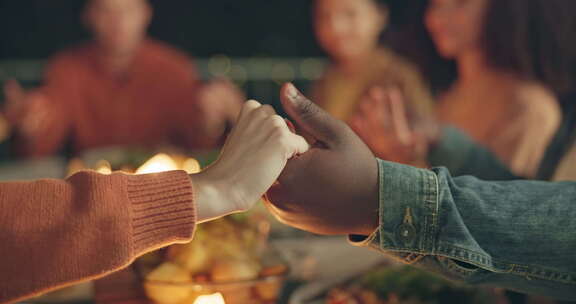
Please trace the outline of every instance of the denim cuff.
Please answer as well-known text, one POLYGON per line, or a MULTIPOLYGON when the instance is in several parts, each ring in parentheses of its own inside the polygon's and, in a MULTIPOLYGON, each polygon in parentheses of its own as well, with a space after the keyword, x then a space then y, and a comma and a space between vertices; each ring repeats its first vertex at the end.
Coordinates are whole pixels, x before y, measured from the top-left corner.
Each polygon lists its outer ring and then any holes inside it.
POLYGON ((490 284, 526 292, 535 292, 564 299, 576 299, 575 278, 573 255, 574 242, 565 226, 571 224, 572 215, 570 207, 574 196, 574 183, 563 183, 549 184, 534 182, 484 182, 472 177, 464 177, 453 179, 445 169, 425 170, 379 160, 380 214, 380 227, 369 236, 350 236, 349 240, 355 245, 374 249, 401 262, 434 272, 452 280, 473 284, 490 284), (555 224, 539 214, 554 214, 555 224), (527 243, 536 248, 521 248, 522 243, 527 243), (526 219, 525 215, 532 215, 532 220, 526 219))
POLYGON ((405 263, 413 263, 426 255, 433 254, 436 243, 438 211, 438 187, 437 176, 431 171, 379 160, 380 210, 379 208, 380 226, 370 237, 350 236, 349 240, 353 245, 373 248, 395 257, 405 263))

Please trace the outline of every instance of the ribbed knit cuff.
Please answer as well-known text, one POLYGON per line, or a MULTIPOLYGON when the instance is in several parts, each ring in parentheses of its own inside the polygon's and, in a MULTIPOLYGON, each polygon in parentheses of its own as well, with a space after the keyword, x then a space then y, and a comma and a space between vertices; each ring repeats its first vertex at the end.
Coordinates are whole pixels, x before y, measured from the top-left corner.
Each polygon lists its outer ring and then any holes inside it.
POLYGON ((134 254, 138 255, 173 244, 191 241, 197 217, 194 201, 192 181, 185 171, 172 171, 163 173, 129 176, 127 182, 127 195, 131 203, 133 246, 134 254))

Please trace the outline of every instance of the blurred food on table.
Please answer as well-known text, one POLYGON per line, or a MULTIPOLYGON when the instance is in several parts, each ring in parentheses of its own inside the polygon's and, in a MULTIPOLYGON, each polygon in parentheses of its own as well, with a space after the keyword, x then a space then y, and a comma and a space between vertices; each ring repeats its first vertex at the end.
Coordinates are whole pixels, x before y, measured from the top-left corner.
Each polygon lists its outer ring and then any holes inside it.
POLYGON ((144 280, 144 286, 147 296, 156 303, 168 304, 173 303, 193 303, 200 295, 209 295, 217 292, 222 294, 227 303, 273 303, 278 298, 288 271, 288 267, 278 254, 268 247, 267 240, 270 226, 264 214, 256 213, 229 216, 219 220, 200 225, 192 242, 188 244, 175 245, 163 250, 151 253, 138 260, 138 267, 144 280))
POLYGON ((494 298, 481 289, 454 283, 426 272, 407 266, 385 266, 373 270, 345 284, 331 289, 326 296, 325 304, 427 304, 460 303, 476 304, 485 303, 497 303, 494 298))

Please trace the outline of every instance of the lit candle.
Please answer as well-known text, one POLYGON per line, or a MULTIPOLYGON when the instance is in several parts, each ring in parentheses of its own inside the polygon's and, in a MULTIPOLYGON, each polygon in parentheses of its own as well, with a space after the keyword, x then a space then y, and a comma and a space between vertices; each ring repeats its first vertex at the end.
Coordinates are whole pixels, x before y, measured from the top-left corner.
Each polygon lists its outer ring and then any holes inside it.
POLYGON ((209 295, 199 296, 194 303, 195 304, 225 304, 225 301, 221 293, 214 293, 216 294, 209 295))
POLYGON ((104 160, 100 160, 96 165, 96 172, 106 175, 112 174, 112 170, 111 165, 108 161, 104 160))
POLYGON ((149 160, 136 171, 136 174, 144 174, 157 173, 175 170, 179 169, 176 163, 169 155, 163 154, 158 154, 149 160))

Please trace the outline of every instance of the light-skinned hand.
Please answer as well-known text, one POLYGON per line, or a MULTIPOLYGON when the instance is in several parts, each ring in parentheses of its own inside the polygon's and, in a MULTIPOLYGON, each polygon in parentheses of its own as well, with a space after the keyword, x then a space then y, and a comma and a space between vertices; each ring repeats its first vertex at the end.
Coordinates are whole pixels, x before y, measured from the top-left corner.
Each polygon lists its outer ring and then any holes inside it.
POLYGON ((195 187, 199 218, 200 222, 209 220, 232 213, 246 211, 253 207, 278 178, 289 159, 305 152, 309 149, 309 145, 304 138, 292 132, 283 118, 277 115, 272 107, 268 105, 263 105, 253 100, 245 103, 236 124, 224 146, 219 159, 212 165, 200 173, 191 177, 195 187))

